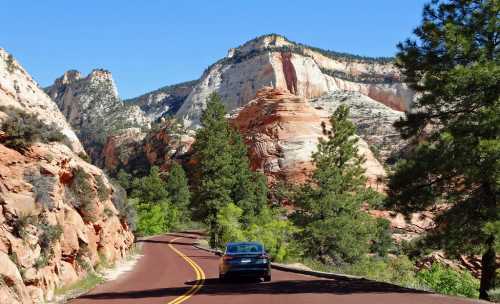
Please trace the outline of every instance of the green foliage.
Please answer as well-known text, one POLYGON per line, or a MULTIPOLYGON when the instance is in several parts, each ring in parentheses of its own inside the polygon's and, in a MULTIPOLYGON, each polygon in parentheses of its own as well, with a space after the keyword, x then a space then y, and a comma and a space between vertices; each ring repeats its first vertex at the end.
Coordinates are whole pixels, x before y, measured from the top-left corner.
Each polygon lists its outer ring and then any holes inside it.
POLYGON ((459 272, 435 262, 430 269, 422 270, 416 274, 420 281, 433 290, 440 293, 451 295, 458 295, 475 298, 479 296, 478 290, 479 288, 479 281, 466 271, 459 272))
POLYGON ((168 202, 162 201, 164 202, 158 202, 154 204, 143 203, 139 203, 135 205, 137 212, 137 223, 136 230, 139 234, 144 235, 155 235, 167 232, 168 231, 173 228, 177 221, 177 210, 171 206, 168 202))
POLYGON ((41 231, 39 238, 39 244, 41 248, 42 254, 45 254, 47 256, 52 255, 52 247, 55 242, 60 239, 63 231, 61 225, 51 225, 45 222, 37 224, 37 228, 41 231))
POLYGON ((194 158, 196 165, 193 176, 193 182, 195 193, 193 205, 197 219, 204 219, 208 225, 211 247, 218 247, 222 245, 221 232, 217 219, 217 215, 221 209, 232 203, 239 207, 243 211, 241 220, 242 224, 248 225, 253 217, 267 203, 267 187, 262 177, 250 171, 246 147, 240 135, 231 128, 226 118, 224 106, 218 95, 212 94, 207 103, 207 107, 201 118, 201 128, 197 130, 195 143, 193 144, 194 158))
POLYGON ((8 116, 2 123, 0 127, 6 134, 3 144, 8 147, 22 152, 26 151, 30 145, 36 142, 41 142, 45 143, 54 142, 64 142, 65 136, 60 131, 59 127, 54 124, 48 125, 40 120, 36 115, 27 113, 17 108, 11 107, 0 106, 0 111, 5 112, 8 116))
POLYGON ((97 193, 98 197, 101 202, 106 200, 109 199, 110 191, 110 189, 105 184, 103 175, 99 175, 95 177, 95 178, 97 189, 97 193))
POLYGON ((163 233, 169 231, 175 227, 179 221, 180 217, 178 208, 172 204, 166 184, 162 177, 158 167, 152 167, 149 175, 141 178, 137 178, 133 180, 131 188, 131 197, 133 200, 132 204, 137 212, 137 221, 136 232, 142 235, 149 235, 163 233))
POLYGON ((269 208, 263 208, 260 213, 255 218, 252 224, 244 231, 245 239, 251 241, 258 241, 264 244, 266 251, 274 261, 279 262, 288 261, 298 257, 301 253, 299 247, 294 238, 299 229, 293 225, 293 223, 280 214, 269 208))
POLYGON ((32 215, 28 214, 21 214, 15 219, 14 219, 12 227, 13 229, 12 231, 14 235, 22 239, 25 239, 28 233, 27 229, 29 225, 33 225, 36 224, 36 217, 32 215))
POLYGON ((39 204, 44 208, 51 210, 54 206, 54 198, 51 196, 55 188, 55 186, 58 181, 58 177, 54 176, 41 174, 39 168, 35 167, 25 171, 24 179, 33 186, 33 191, 35 194, 35 201, 39 204))
POLYGON ((500 302, 500 288, 495 288, 497 289, 492 289, 488 291, 488 295, 489 295, 491 301, 496 302, 500 302))
POLYGON ((450 207, 435 219, 439 227, 432 236, 442 248, 453 254, 483 254, 483 268, 481 290, 481 298, 487 299, 487 290, 495 286, 495 250, 498 245, 498 234, 486 228, 499 221, 500 158, 500 73, 498 40, 496 36, 500 30, 498 1, 449 0, 445 1, 434 1, 425 7, 422 23, 415 31, 417 41, 409 40, 399 45, 400 51, 397 57, 397 63, 409 84, 419 95, 410 113, 395 125, 404 137, 412 140, 415 146, 397 166, 389 182, 390 194, 389 206, 406 213, 428 209, 442 203, 448 203, 450 207))
POLYGON ((172 203, 180 212, 180 217, 189 217, 188 209, 189 207, 191 194, 189 190, 188 181, 185 173, 181 165, 174 161, 168 173, 166 181, 166 190, 172 203))
POLYGON ((126 222, 131 230, 135 230, 136 226, 136 211, 134 207, 127 198, 127 193, 116 181, 112 181, 113 189, 112 201, 114 205, 119 212, 119 216, 121 220, 126 222))
POLYGON ((381 257, 385 257, 390 250, 394 248, 394 244, 391 236, 390 223, 387 219, 377 218, 376 221, 377 223, 376 228, 376 232, 372 242, 370 251, 376 254, 381 257))
POLYGON ((376 222, 372 217, 362 210, 362 204, 367 202, 371 204, 377 197, 372 191, 366 188, 366 180, 362 166, 364 160, 358 153, 357 143, 358 139, 355 135, 355 126, 348 118, 348 107, 340 106, 330 118, 332 129, 328 131, 323 124, 324 133, 328 139, 320 139, 317 152, 313 154, 313 161, 316 167, 309 182, 300 189, 296 199, 298 209, 294 215, 295 222, 302 228, 301 240, 307 254, 319 258, 324 262, 339 264, 346 263, 354 263, 370 250, 370 240, 375 238, 376 222))
POLYGON ((92 214, 94 210, 94 206, 95 192, 90 181, 92 177, 81 167, 77 167, 73 173, 73 179, 70 185, 70 190, 74 198, 71 201, 72 205, 82 214, 82 218, 87 222, 95 221, 95 219, 92 214))
POLYGON ((120 169, 116 176, 116 180, 119 185, 125 190, 126 190, 127 194, 131 194, 132 184, 132 182, 133 178, 131 174, 122 169, 120 169))
POLYGON ((243 210, 234 204, 230 203, 219 210, 217 215, 217 219, 220 236, 221 246, 228 242, 243 241, 257 241, 263 244, 267 252, 271 257, 275 261, 281 262, 295 258, 299 255, 298 248, 293 239, 294 235, 298 230, 292 223, 269 208, 265 206, 253 219, 252 224, 248 225, 242 224, 243 210))
POLYGON ((7 72, 12 73, 14 72, 16 67, 15 64, 14 59, 12 55, 13 54, 9 54, 6 59, 7 72))
POLYGON ((219 232, 218 231, 220 243, 222 245, 228 242, 242 241, 244 240, 244 236, 241 225, 240 220, 243 213, 242 209, 230 202, 229 204, 221 208, 218 212, 217 216, 217 220, 219 232))

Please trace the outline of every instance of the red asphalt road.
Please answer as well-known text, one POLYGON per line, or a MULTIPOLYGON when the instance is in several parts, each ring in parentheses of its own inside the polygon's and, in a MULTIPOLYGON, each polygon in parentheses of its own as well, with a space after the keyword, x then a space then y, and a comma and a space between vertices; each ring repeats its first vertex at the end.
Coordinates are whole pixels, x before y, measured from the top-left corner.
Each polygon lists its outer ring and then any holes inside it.
POLYGON ((231 304, 256 303, 260 304, 275 303, 295 304, 300 303, 321 303, 350 304, 354 303, 385 304, 428 304, 433 303, 454 304, 487 303, 482 301, 453 297, 449 297, 412 290, 388 284, 364 280, 339 280, 319 278, 311 276, 272 270, 272 282, 240 281, 222 283, 218 281, 218 261, 219 257, 205 251, 197 249, 192 246, 198 236, 194 234, 170 234, 143 241, 143 255, 132 271, 122 275, 118 279, 106 283, 70 302, 71 304, 124 303, 136 304, 149 303, 155 304, 205 303, 231 304), (174 248, 189 258, 202 269, 206 277, 200 289, 188 298, 180 298, 198 283, 195 269, 190 264, 168 245, 171 240, 174 248))

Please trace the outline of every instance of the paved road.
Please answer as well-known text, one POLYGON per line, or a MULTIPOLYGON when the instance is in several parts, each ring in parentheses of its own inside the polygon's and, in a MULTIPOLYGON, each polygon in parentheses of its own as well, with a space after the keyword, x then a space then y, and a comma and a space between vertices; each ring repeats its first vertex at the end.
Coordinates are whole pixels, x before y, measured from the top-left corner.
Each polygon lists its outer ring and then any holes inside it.
POLYGON ((143 241, 143 256, 132 271, 113 281, 105 283, 83 296, 70 302, 72 304, 104 303, 108 304, 121 303, 139 304, 146 303, 176 304, 185 303, 205 303, 232 304, 255 303, 259 304, 276 303, 294 304, 299 303, 329 303, 342 304, 346 303, 393 304, 425 304, 436 303, 457 304, 484 303, 455 297, 449 297, 410 290, 388 284, 362 280, 349 281, 326 279, 274 270, 272 274, 273 281, 267 283, 251 281, 237 281, 224 284, 218 281, 218 257, 192 246, 198 236, 194 234, 172 234, 143 241))

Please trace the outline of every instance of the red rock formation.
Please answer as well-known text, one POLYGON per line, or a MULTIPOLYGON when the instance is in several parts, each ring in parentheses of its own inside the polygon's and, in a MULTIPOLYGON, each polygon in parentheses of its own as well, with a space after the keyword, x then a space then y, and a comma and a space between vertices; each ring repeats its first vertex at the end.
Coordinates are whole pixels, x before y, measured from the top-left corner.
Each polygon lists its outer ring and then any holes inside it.
POLYGON ((287 52, 281 52, 281 57, 282 67, 286 82, 286 85, 289 92, 295 95, 297 94, 297 76, 295 68, 291 60, 292 54, 293 53, 287 52))
MULTIPOLYGON (((249 148, 249 153, 252 169, 261 171, 268 177, 268 181, 272 184, 279 180, 294 183, 300 183, 305 181, 313 168, 311 161, 312 154, 316 149, 318 142, 318 138, 323 136, 321 122, 328 123, 328 113, 314 108, 304 99, 293 95, 283 90, 268 88, 264 88, 258 92, 256 98, 251 101, 236 114, 232 121, 242 134, 249 148)), ((379 175, 385 176, 383 168, 373 156, 362 140, 360 140, 360 153, 364 154, 368 160, 365 166, 371 184, 380 179, 379 175)))

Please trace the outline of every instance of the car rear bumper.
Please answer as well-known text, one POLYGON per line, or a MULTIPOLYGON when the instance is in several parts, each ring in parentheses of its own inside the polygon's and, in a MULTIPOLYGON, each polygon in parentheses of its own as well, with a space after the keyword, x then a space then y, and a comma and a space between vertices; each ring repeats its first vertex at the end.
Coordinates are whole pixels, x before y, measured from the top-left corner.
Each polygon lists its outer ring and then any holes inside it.
POLYGON ((263 267, 247 267, 243 268, 232 268, 228 269, 223 273, 221 273, 225 276, 249 276, 260 277, 269 276, 270 274, 270 268, 268 267, 263 268, 263 267))

